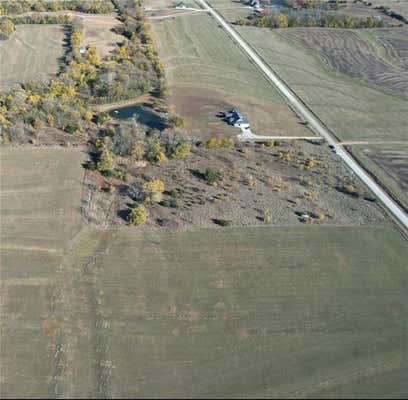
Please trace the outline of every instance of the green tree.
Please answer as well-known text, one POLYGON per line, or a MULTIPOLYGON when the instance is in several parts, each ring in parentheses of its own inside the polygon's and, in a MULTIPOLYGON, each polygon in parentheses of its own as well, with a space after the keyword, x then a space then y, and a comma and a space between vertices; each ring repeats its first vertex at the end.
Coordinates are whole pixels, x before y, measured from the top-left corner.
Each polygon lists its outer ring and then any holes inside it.
POLYGON ((172 158, 180 159, 184 159, 190 152, 190 145, 186 142, 182 142, 177 145, 174 151, 171 155, 172 158))
POLYGON ((148 213, 146 209, 141 205, 135 205, 130 211, 127 218, 129 222, 130 223, 137 226, 144 224, 147 220, 148 216, 148 213))
POLYGON ((165 188, 164 182, 162 180, 158 179, 154 179, 154 180, 146 182, 143 185, 143 189, 145 196, 145 198, 146 202, 151 203, 156 203, 161 201, 163 192, 164 192, 165 188))
POLYGON ((0 39, 2 40, 6 39, 15 31, 15 27, 13 22, 10 19, 6 18, 7 19, 2 19, 0 22, 0 39))
POLYGON ((99 159, 97 163, 97 167, 98 171, 105 172, 109 171, 112 169, 113 165, 113 158, 109 150, 105 147, 104 147, 101 152, 99 156, 99 159))

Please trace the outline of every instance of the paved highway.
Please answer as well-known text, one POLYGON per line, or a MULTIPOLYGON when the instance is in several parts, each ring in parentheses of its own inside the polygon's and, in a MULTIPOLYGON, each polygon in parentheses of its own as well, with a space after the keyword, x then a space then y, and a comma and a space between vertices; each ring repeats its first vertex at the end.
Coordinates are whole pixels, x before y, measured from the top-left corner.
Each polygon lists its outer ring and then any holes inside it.
POLYGON ((338 155, 349 167, 370 189, 381 201, 385 206, 401 223, 408 230, 408 218, 406 214, 393 200, 358 164, 341 146, 337 140, 307 108, 295 94, 291 90, 261 58, 256 53, 238 33, 226 22, 224 18, 213 9, 208 4, 205 0, 196 0, 204 9, 208 11, 221 26, 261 70, 269 80, 291 104, 303 118, 307 121, 314 131, 327 140, 328 144, 332 146, 338 155))

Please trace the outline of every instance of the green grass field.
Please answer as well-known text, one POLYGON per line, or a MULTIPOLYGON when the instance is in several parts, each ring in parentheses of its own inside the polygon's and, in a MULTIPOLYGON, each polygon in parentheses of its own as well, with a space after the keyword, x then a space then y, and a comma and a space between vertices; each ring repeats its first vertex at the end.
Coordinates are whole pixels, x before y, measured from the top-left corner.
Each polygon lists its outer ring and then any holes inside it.
POLYGON ((405 397, 408 387, 405 375, 408 365, 407 250, 406 241, 390 226, 315 226, 202 229, 171 231, 152 229, 123 228, 117 231, 94 230, 81 224, 79 211, 82 179, 81 154, 75 150, 13 148, 1 150, 1 248, 1 289, 2 341, 1 397, 267 397, 405 397))
POLYGON ((208 3, 220 13, 227 21, 231 22, 235 22, 239 18, 245 18, 249 16, 249 15, 253 13, 253 9, 248 6, 248 2, 241 3, 230 0, 209 0, 208 3))
POLYGON ((9 39, 0 42, 0 58, 2 61, 0 79, 0 86, 7 86, 17 82, 26 82, 39 76, 40 75, 48 77, 57 73, 63 56, 64 27, 60 25, 18 25, 15 31, 9 39))
POLYGON ((187 120, 187 131, 193 136, 201 137, 220 133, 239 134, 239 130, 230 127, 215 116, 221 111, 225 111, 235 106, 249 117, 254 133, 276 135, 311 135, 310 131, 304 127, 282 98, 255 67, 210 16, 202 13, 200 15, 179 17, 178 18, 152 21, 154 39, 160 56, 164 61, 170 89, 172 93, 171 102, 175 104, 176 111, 187 120))
POLYGON ((283 37, 278 31, 248 27, 238 27, 239 31, 257 50, 261 55, 278 73, 326 125, 342 140, 406 140, 406 116, 408 112, 408 100, 383 90, 379 87, 365 82, 357 78, 353 78, 329 68, 323 58, 317 53, 283 37))

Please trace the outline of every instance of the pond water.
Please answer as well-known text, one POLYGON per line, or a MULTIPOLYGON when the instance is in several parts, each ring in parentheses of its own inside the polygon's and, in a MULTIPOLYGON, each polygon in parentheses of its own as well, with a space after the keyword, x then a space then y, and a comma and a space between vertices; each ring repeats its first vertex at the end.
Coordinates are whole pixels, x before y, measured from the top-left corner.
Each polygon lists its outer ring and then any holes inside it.
POLYGON ((135 118, 137 123, 143 125, 160 130, 164 130, 165 125, 162 119, 156 112, 149 108, 139 104, 140 105, 131 105, 112 110, 109 113, 113 118, 118 119, 122 119, 135 118))

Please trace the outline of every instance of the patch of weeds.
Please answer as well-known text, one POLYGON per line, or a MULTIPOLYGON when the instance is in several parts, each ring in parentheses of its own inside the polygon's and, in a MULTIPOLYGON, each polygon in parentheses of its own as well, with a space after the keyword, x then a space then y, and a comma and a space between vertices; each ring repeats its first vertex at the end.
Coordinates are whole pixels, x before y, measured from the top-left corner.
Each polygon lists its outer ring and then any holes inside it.
POLYGON ((336 189, 341 192, 358 198, 360 194, 355 186, 351 184, 346 184, 338 186, 337 185, 336 189))

